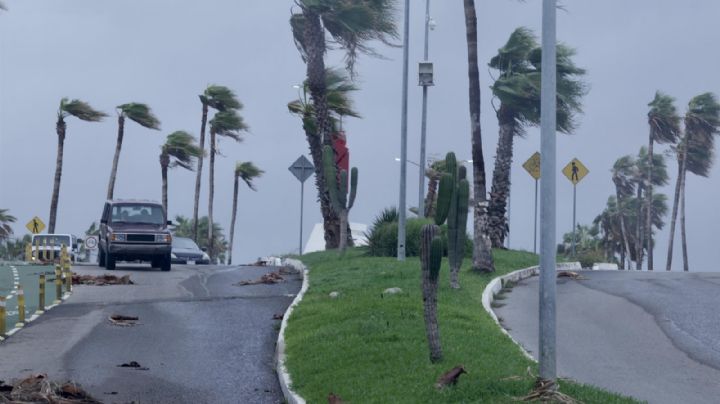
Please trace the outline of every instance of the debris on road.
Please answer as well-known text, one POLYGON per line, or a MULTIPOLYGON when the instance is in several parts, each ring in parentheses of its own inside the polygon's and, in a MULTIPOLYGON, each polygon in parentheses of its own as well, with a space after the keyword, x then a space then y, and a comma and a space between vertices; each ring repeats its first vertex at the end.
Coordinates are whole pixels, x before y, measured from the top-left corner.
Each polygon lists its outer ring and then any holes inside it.
POLYGON ((135 283, 130 279, 130 275, 125 275, 121 277, 118 277, 114 275, 105 275, 99 276, 87 275, 83 275, 73 274, 72 279, 72 283, 75 285, 94 285, 98 286, 111 285, 132 285, 135 283))
POLYGON ((300 273, 301 272, 297 269, 290 266, 281 266, 283 267, 279 267, 279 273, 282 275, 295 275, 300 273))
POLYGON ((581 403, 573 398, 558 391, 558 386, 554 380, 546 380, 538 378, 535 384, 533 391, 528 395, 522 398, 522 401, 532 401, 551 402, 565 404, 577 404, 581 403))
POLYGON ((21 404, 26 403, 51 403, 74 404, 94 404, 102 402, 95 399, 82 389, 78 384, 70 382, 62 383, 51 382, 44 373, 31 376, 27 377, 11 385, 7 385, 0 381, 0 402, 4 402, 21 404))
POLYGON ((137 370, 148 370, 150 369, 146 367, 142 367, 139 363, 135 361, 132 361, 128 363, 124 363, 120 365, 117 365, 117 367, 129 368, 133 368, 137 370))
POLYGON ((558 271, 557 274, 557 278, 566 277, 576 280, 581 280, 588 279, 581 275, 577 272, 571 271, 558 271))
POLYGON ((272 318, 275 320, 282 320, 284 316, 284 314, 282 313, 278 314, 274 314, 272 318))
POLYGON ((135 316, 127 316, 116 314, 111 315, 107 318, 113 325, 122 326, 132 326, 137 324, 139 317, 135 316))
POLYGON ((448 386, 457 384, 460 374, 467 373, 463 365, 458 365, 442 375, 438 379, 435 385, 436 389, 441 389, 448 386))
POLYGON ((284 281, 284 279, 279 272, 272 272, 262 275, 260 279, 248 281, 241 281, 234 285, 239 286, 261 284, 273 284, 278 283, 284 281))

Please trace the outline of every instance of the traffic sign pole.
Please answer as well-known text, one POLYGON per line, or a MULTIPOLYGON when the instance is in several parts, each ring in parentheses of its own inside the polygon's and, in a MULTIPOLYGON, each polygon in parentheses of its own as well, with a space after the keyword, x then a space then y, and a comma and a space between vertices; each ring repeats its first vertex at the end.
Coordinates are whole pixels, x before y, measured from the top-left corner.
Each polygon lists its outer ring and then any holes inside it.
POLYGON ((537 210, 538 204, 538 181, 536 178, 535 183, 535 196, 534 217, 534 238, 533 251, 536 255, 537 253, 537 222, 538 208, 537 210))
POLYGON ((300 208, 300 223, 299 244, 299 255, 302 255, 303 251, 302 250, 302 246, 303 224, 303 218, 304 196, 304 182, 305 181, 301 182, 301 187, 300 208))
POLYGON ((573 184, 573 219, 572 224, 573 222, 572 243, 572 256, 575 257, 576 255, 576 184, 573 184))
POLYGON ((299 255, 302 255, 303 220, 304 194, 304 182, 314 173, 314 166, 303 154, 287 169, 301 182, 300 209, 300 226, 299 249, 299 255))

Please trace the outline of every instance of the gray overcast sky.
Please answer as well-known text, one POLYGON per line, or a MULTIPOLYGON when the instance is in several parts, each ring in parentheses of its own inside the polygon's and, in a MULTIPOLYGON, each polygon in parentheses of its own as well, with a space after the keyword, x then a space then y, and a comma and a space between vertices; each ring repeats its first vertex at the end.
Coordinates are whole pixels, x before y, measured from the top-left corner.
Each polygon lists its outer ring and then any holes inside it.
MULTIPOLYGON (((59 100, 64 96, 83 99, 112 116, 103 123, 87 123, 69 118, 57 230, 81 234, 101 214, 116 137, 115 105, 133 101, 149 103, 162 122, 162 132, 151 131, 127 122, 115 196, 160 199, 159 147, 168 133, 181 129, 199 135, 200 105, 197 97, 209 83, 222 84, 234 89, 246 107, 242 113, 252 130, 240 145, 223 140, 216 170, 215 219, 229 229, 232 188, 232 171, 235 161, 252 160, 267 173, 257 181, 258 193, 241 188, 234 254, 243 263, 265 254, 289 252, 297 248, 299 184, 286 168, 308 148, 298 119, 287 112, 286 103, 298 95, 292 85, 303 81, 305 68, 295 48, 288 25, 292 1, 227 0, 191 1, 6 0, 9 11, 0 13, 0 205, 18 218, 15 234, 24 234, 24 224, 35 214, 47 221, 56 152, 55 120, 59 100)), ((616 157, 634 153, 648 141, 647 104, 658 89, 677 98, 677 108, 684 113, 690 97, 706 91, 720 92, 717 19, 720 15, 720 2, 709 0, 682 2, 666 0, 606 1, 567 0, 558 16, 558 39, 578 49, 577 63, 588 70, 589 93, 577 133, 558 138, 559 167, 577 156, 591 171, 578 186, 578 222, 587 224, 601 211, 613 190, 609 170, 616 157)), ((384 207, 398 204, 399 144, 402 50, 378 45, 386 60, 361 57, 358 64, 360 90, 354 95, 357 109, 364 118, 345 120, 352 163, 360 169, 358 200, 350 215, 352 222, 368 223, 384 207)), ((435 87, 430 89, 428 153, 437 157, 452 149, 461 159, 470 157, 466 53, 462 1, 433 0, 432 15, 438 26, 430 35, 430 57, 435 63, 435 87)), ((485 0, 477 1, 482 93, 482 125, 487 171, 492 173, 498 126, 491 104, 491 75, 484 66, 517 26, 529 26, 539 35, 540 1, 485 0)), ((688 234, 692 270, 718 270, 712 265, 720 259, 715 236, 720 217, 718 212, 720 167, 716 164, 709 179, 688 176, 687 192, 688 234)), ((523 161, 539 148, 539 129, 530 129, 527 138, 516 140, 511 205, 511 247, 532 250, 533 181, 521 168, 523 161)), ((421 59, 424 1, 414 0, 411 7, 409 137, 409 157, 417 162, 421 89, 416 86, 416 62, 421 59)), ((192 215, 194 174, 177 169, 169 174, 170 215, 192 215)), ((558 236, 572 228, 572 185, 558 173, 558 236)), ((320 216, 310 179, 306 188, 305 237, 320 216)), ((656 268, 664 268, 668 231, 661 231, 657 237, 656 268)), ((409 164, 408 205, 417 204, 417 170, 409 164)), ((330 52, 327 65, 342 66, 341 53, 330 52)), ((201 212, 207 212, 207 183, 203 185, 201 212)), ((675 181, 676 164, 669 160, 670 180, 675 181)), ((678 242, 675 263, 681 264, 678 242)), ((672 185, 660 190, 671 196, 672 185)))

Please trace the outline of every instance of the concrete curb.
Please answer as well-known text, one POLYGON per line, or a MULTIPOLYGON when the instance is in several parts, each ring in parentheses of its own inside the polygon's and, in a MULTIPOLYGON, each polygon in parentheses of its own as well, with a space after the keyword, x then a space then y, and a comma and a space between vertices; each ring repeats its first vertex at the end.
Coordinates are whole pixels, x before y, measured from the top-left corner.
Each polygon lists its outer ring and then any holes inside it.
POLYGON ((289 266, 299 271, 303 276, 302 288, 284 314, 280 329, 276 346, 276 356, 275 358, 276 370, 281 388, 287 404, 305 404, 306 400, 292 390, 292 381, 285 365, 286 360, 285 349, 285 332, 289 318, 295 306, 301 301, 309 286, 309 271, 305 265, 299 260, 285 258, 282 262, 283 266, 289 266))
MULTIPOLYGON (((525 357, 526 357, 534 362, 538 362, 524 347, 523 345, 513 338, 510 334, 502 325, 493 310, 491 305, 494 300, 495 294, 501 290, 508 281, 513 282, 517 282, 539 274, 539 265, 527 268, 517 270, 505 275, 497 277, 490 281, 482 293, 482 303, 483 307, 500 329, 511 341, 517 345, 525 357)), ((557 270, 577 270, 581 269, 581 265, 577 262, 561 263, 557 265, 557 270)))

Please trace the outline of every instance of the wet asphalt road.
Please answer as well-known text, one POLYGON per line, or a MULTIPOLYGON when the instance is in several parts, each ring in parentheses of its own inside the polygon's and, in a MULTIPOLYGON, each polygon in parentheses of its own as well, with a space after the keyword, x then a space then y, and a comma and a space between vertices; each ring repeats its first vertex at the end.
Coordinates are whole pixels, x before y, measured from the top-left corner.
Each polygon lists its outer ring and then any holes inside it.
MULTIPOLYGON (((176 265, 171 272, 161 272, 142 265, 121 266, 112 275, 129 275, 136 285, 122 286, 80 286, 67 302, 55 308, 0 345, 0 380, 11 380, 33 373, 47 373, 52 380, 72 380, 79 383, 98 399, 108 403, 149 402, 199 403, 277 403, 283 400, 273 364, 279 320, 272 320, 274 314, 283 313, 301 286, 300 276, 286 276, 287 282, 271 285, 234 286, 238 281, 256 279, 277 267, 217 267, 176 265), (107 319, 111 314, 138 316, 140 324, 130 327, 113 326, 107 319), (134 360, 147 370, 117 367, 134 360)), ((76 267, 74 272, 94 274, 109 273, 96 267, 76 267)))
MULTIPOLYGON (((628 395, 653 403, 720 403, 720 315, 718 295, 720 291, 720 273, 687 273, 604 271, 583 271, 584 280, 558 279, 557 296, 557 359, 559 375, 628 395)), ((518 284, 495 311, 512 336, 537 357, 538 345, 538 277, 533 277, 518 284)))

